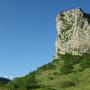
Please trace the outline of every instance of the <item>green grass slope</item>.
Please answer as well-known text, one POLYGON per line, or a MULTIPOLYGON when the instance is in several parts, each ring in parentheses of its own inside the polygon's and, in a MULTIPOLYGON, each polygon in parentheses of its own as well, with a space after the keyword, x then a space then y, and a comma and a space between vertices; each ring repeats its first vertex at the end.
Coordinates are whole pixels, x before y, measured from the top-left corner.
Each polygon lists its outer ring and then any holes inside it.
POLYGON ((17 78, 12 81, 6 85, 5 86, 6 89, 4 90, 90 90, 90 56, 89 54, 85 54, 81 56, 75 56, 68 54, 64 54, 66 55, 60 55, 60 56, 59 60, 53 60, 51 63, 44 65, 36 70, 37 71, 32 72, 24 77, 20 78, 17 78))
POLYGON ((8 82, 9 84, 10 80, 5 78, 0 77, 0 90, 5 90, 5 87, 4 87, 8 82))

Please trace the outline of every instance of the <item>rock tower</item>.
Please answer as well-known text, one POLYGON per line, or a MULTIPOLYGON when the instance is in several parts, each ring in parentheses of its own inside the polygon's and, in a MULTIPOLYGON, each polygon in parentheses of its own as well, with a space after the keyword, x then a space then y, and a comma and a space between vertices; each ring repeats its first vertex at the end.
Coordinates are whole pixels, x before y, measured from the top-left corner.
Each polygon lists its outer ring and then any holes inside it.
POLYGON ((60 54, 64 54, 67 53, 75 55, 82 55, 84 53, 89 53, 90 55, 90 15, 85 13, 79 8, 76 9, 68 10, 60 13, 57 15, 56 20, 57 33, 56 48, 56 53, 55 57, 58 58, 60 54))

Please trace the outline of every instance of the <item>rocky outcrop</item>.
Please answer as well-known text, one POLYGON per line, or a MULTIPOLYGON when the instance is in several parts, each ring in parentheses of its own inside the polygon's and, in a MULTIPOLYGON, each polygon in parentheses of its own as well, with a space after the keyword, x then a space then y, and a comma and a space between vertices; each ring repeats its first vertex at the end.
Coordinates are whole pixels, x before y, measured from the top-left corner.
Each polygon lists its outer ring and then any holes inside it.
POLYGON ((63 54, 68 53, 75 55, 82 55, 84 53, 89 53, 90 55, 90 15, 85 13, 79 8, 76 9, 70 10, 69 10, 59 13, 56 18, 57 35, 56 46, 56 58, 58 58, 59 54, 63 54))

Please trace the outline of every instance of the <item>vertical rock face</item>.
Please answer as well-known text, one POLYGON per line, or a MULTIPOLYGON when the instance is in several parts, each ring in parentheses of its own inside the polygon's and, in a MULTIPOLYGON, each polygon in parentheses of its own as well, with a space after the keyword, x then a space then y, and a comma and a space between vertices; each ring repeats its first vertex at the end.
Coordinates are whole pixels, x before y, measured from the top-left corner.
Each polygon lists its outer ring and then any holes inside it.
POLYGON ((90 15, 89 15, 85 13, 79 8, 75 9, 62 12, 61 13, 57 15, 56 20, 57 33, 56 48, 56 58, 58 58, 59 54, 63 54, 68 53, 75 55, 82 55, 84 53, 89 53, 90 55, 90 15))

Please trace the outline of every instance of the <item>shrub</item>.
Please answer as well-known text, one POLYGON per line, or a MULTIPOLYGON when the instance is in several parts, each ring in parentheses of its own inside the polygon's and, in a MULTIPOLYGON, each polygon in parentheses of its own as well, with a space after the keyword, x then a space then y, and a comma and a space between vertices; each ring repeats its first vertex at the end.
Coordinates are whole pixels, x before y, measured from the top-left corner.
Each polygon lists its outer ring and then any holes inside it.
POLYGON ((61 75, 60 72, 53 72, 53 75, 61 75))
POLYGON ((80 64, 80 65, 82 69, 89 68, 90 66, 90 59, 83 59, 81 63, 80 64))
POLYGON ((55 69, 55 65, 51 63, 48 63, 48 64, 41 66, 43 67, 38 68, 38 70, 50 70, 55 69))
POLYGON ((60 86, 63 88, 68 88, 69 87, 76 86, 76 83, 73 81, 62 81, 64 82, 60 83, 60 86))
POLYGON ((80 66, 82 69, 89 68, 90 66, 90 54, 85 54, 87 53, 83 54, 82 59, 80 65, 80 66))
POLYGON ((61 74, 67 74, 72 72, 73 66, 67 65, 63 65, 60 70, 61 70, 61 74))
POLYGON ((64 54, 66 55, 61 55, 61 57, 60 57, 63 61, 63 63, 61 67, 61 73, 64 74, 68 74, 68 73, 72 72, 73 66, 76 64, 80 63, 80 60, 81 56, 74 56, 70 54, 64 54))
POLYGON ((53 80, 54 78, 49 76, 48 78, 49 80, 53 80))

